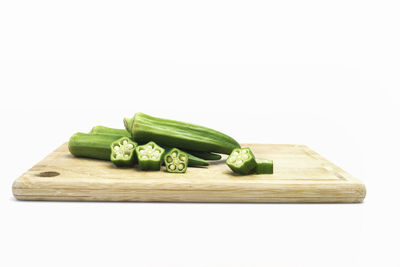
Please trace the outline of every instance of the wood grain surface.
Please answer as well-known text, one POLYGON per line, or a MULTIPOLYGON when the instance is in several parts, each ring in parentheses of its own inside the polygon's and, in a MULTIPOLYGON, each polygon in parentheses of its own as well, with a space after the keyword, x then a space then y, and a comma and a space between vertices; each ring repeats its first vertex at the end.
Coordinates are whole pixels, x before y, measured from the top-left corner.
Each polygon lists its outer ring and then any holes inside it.
POLYGON ((17 179, 15 181, 12 188, 15 198, 22 200, 81 201, 149 201, 172 202, 342 202, 362 202, 366 193, 365 187, 360 181, 325 159, 315 152, 303 145, 269 144, 245 144, 241 145, 250 147, 257 157, 270 159, 274 159, 274 175, 254 175, 242 176, 232 173, 225 163, 225 157, 221 160, 212 162, 210 166, 205 168, 188 168, 186 174, 173 174, 165 171, 147 172, 132 168, 123 169, 114 167, 111 162, 74 157, 69 153, 67 143, 57 149, 17 179))

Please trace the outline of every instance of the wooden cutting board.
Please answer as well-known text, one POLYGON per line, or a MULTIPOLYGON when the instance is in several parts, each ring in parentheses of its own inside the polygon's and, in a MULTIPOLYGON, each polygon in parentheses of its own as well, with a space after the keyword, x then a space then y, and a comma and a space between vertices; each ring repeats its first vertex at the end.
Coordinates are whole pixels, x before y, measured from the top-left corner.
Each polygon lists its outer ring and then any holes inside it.
POLYGON ((245 144, 241 146, 249 146, 257 157, 270 159, 274 159, 274 175, 254 175, 242 176, 234 174, 226 165, 224 160, 214 162, 207 168, 188 168, 186 174, 174 174, 163 171, 147 172, 132 168, 124 169, 114 167, 111 162, 73 157, 69 152, 65 143, 16 180, 13 185, 13 195, 20 200, 82 201, 151 201, 174 202, 362 202, 366 193, 365 186, 358 180, 304 145, 260 144, 245 144))

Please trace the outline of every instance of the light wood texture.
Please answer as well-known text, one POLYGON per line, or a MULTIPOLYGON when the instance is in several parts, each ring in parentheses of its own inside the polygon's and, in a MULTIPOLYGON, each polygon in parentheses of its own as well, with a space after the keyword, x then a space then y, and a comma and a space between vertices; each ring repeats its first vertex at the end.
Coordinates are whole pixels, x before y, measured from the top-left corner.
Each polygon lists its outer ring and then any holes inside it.
POLYGON ((16 180, 13 185, 13 195, 20 200, 90 201, 151 201, 174 202, 362 202, 366 194, 365 187, 361 182, 325 159, 304 145, 256 144, 247 144, 258 158, 274 159, 274 175, 254 175, 242 176, 233 174, 226 165, 224 160, 213 162, 208 168, 188 168, 187 174, 174 174, 163 171, 150 172, 140 171, 136 169, 123 169, 114 167, 111 162, 73 157, 68 150, 65 143, 16 180))

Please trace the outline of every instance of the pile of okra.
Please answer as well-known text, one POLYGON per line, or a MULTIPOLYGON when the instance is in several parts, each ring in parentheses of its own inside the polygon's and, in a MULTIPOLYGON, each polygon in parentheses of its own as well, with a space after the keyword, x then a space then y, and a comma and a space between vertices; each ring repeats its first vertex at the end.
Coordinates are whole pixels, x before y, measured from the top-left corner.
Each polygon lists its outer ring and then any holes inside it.
POLYGON ((226 160, 226 164, 235 173, 243 175, 256 174, 273 174, 273 160, 256 158, 249 147, 242 148, 236 140, 229 136, 213 129, 189 123, 155 117, 142 113, 136 113, 133 118, 124 118, 125 129, 116 129, 103 126, 94 126, 90 133, 76 133, 69 139, 69 150, 74 156, 105 160, 111 161, 115 166, 127 168, 137 165, 140 170, 147 171, 159 171, 164 164, 166 172, 177 173, 185 173, 188 167, 204 167, 210 165, 209 161, 222 159, 220 154, 229 155, 226 160))

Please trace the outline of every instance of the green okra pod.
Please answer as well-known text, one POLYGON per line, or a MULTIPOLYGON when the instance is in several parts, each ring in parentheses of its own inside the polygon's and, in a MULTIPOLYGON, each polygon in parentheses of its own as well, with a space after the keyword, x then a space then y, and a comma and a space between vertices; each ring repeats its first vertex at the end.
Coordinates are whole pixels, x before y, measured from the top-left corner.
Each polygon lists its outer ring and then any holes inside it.
MULTIPOLYGON (((189 166, 208 166, 210 163, 204 160, 217 160, 221 159, 221 155, 209 152, 205 152, 195 151, 189 150, 191 151, 183 151, 187 153, 188 153, 189 159, 189 166)), ((131 137, 130 133, 127 130, 123 129, 118 129, 102 126, 95 126, 94 128, 93 126, 91 133, 112 135, 121 136, 131 137)), ((167 149, 166 147, 163 148, 167 149)))
POLYGON ((176 148, 172 148, 169 152, 165 154, 164 161, 166 168, 167 172, 178 173, 185 173, 187 169, 188 165, 188 154, 176 148))
POLYGON ((91 134, 78 132, 71 137, 68 144, 69 149, 70 153, 77 157, 84 157, 89 158, 106 160, 110 160, 111 149, 110 144, 122 136, 105 135, 101 134, 91 134))
POLYGON ((149 141, 153 141, 162 146, 177 147, 187 150, 211 152, 230 154, 233 149, 241 147, 232 137, 212 129, 188 123, 172 120, 159 118, 150 116, 143 113, 136 113, 134 117, 124 119, 124 124, 127 131, 131 133, 133 139, 139 143, 144 143, 149 141))
POLYGON ((123 137, 111 143, 111 152, 110 159, 112 163, 119 167, 126 167, 133 166, 134 164, 135 152, 135 148, 137 147, 137 143, 136 143, 132 141, 127 137, 123 137))
POLYGON ((90 133, 95 134, 102 134, 111 135, 129 137, 130 139, 131 135, 127 130, 123 129, 117 129, 98 125, 100 126, 97 126, 93 127, 90 133))
POLYGON ((257 166, 256 162, 255 157, 252 152, 249 148, 237 148, 239 149, 234 149, 227 159, 226 164, 230 167, 233 172, 244 175, 253 173, 257 166))
POLYGON ((136 153, 138 161, 139 168, 142 170, 160 170, 163 157, 165 150, 152 141, 151 141, 147 143, 148 144, 137 146, 136 149, 136 153))

